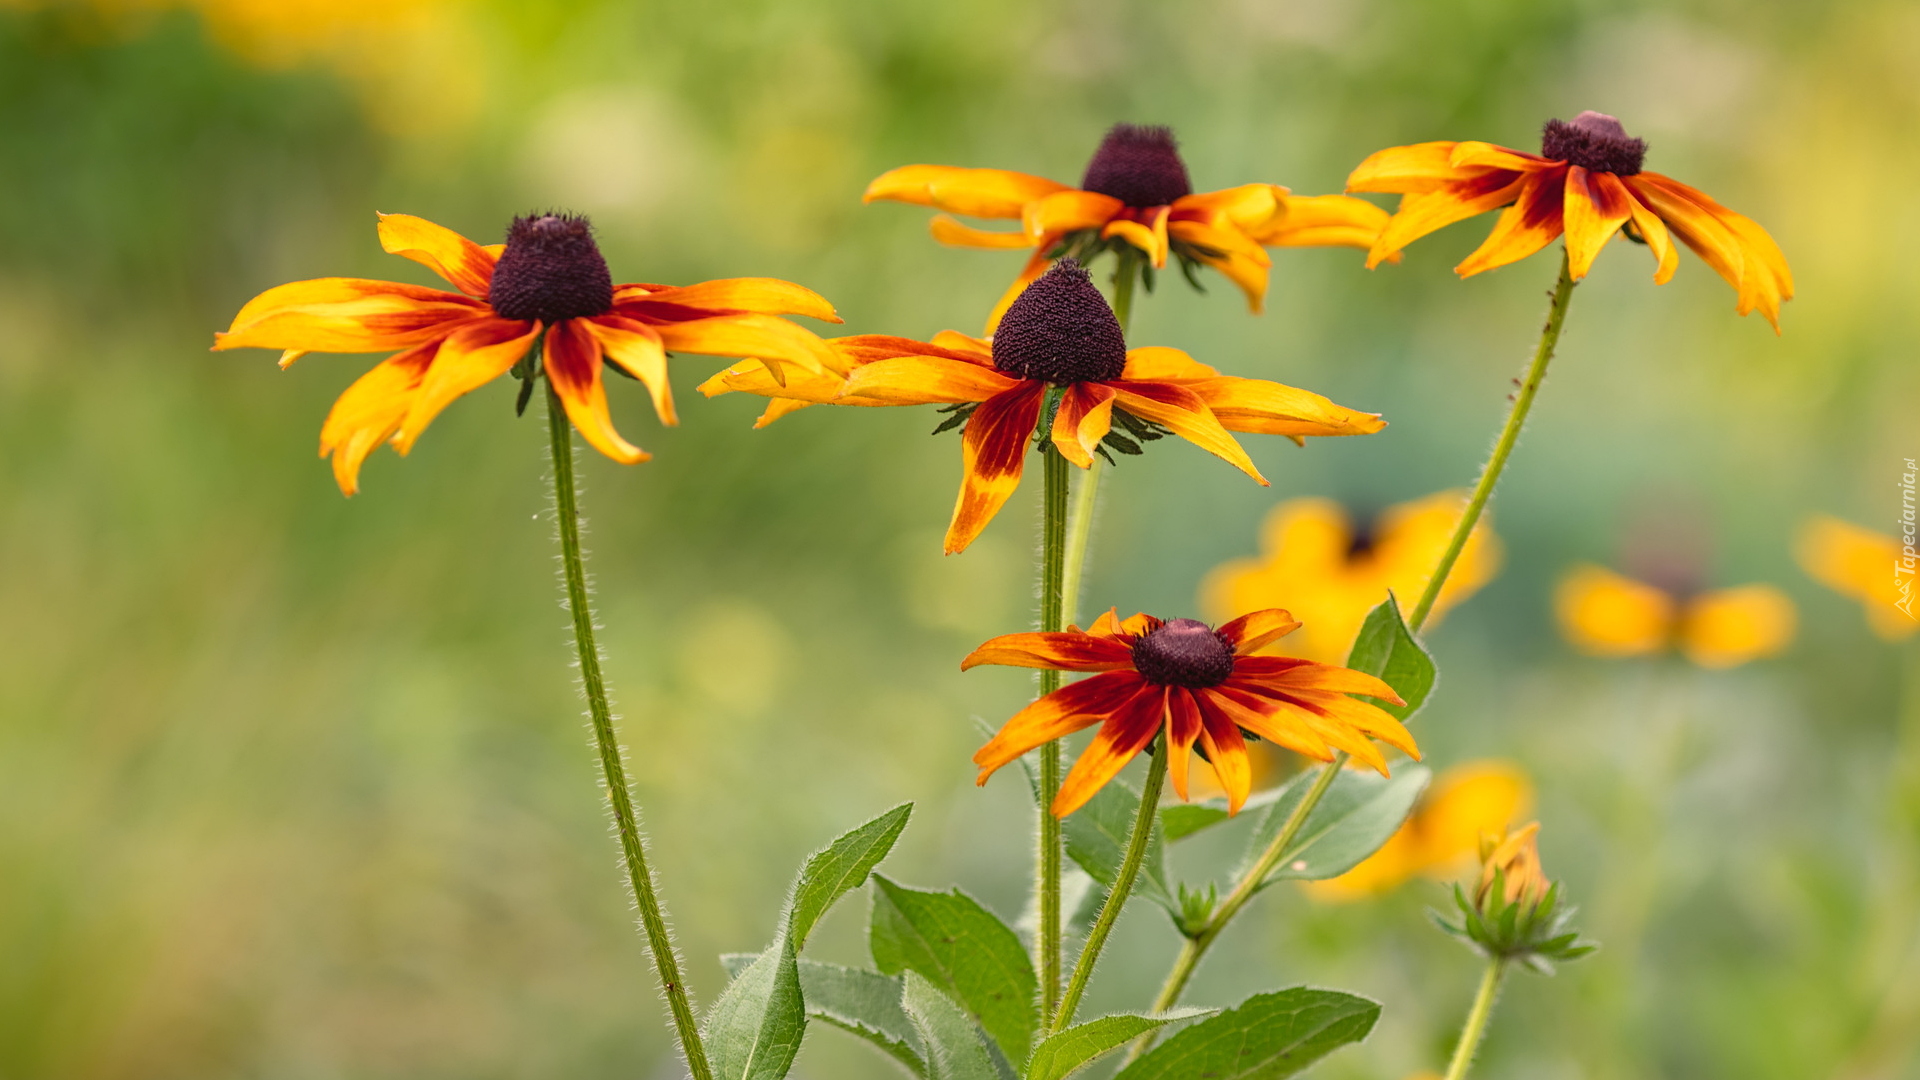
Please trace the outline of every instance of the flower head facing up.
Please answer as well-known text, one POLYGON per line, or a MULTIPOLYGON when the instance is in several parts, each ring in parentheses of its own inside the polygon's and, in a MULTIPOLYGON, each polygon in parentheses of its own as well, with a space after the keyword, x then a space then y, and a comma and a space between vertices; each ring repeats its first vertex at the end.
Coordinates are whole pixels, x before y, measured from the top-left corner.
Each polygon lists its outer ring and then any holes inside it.
POLYGON ((1089 162, 1081 183, 1081 189, 1117 198, 1129 208, 1142 209, 1167 206, 1192 193, 1191 182, 1171 128, 1163 126, 1143 126, 1121 123, 1109 130, 1089 162))
POLYGON ((1650 655, 1675 647, 1693 663, 1715 669, 1734 667, 1784 651, 1796 635, 1797 613, 1793 601, 1773 585, 1759 584, 1682 594, 1593 565, 1579 565, 1565 575, 1555 592, 1555 614, 1563 635, 1578 651, 1594 656, 1619 657, 1650 655))
POLYGON ((1405 704, 1384 681, 1359 671, 1296 659, 1252 655, 1257 649, 1299 626, 1284 609, 1255 612, 1215 629, 1191 619, 1163 620, 1142 614, 1122 621, 1110 610, 1089 629, 1003 635, 980 646, 962 664, 963 670, 985 664, 1095 673, 1031 703, 974 755, 982 785, 992 773, 1033 748, 1097 723, 1102 728, 1066 776, 1051 811, 1062 818, 1080 807, 1136 755, 1161 737, 1175 791, 1187 799, 1190 756, 1197 743, 1227 793, 1230 812, 1236 813, 1250 793, 1251 769, 1245 738, 1249 734, 1321 760, 1331 760, 1338 749, 1385 774, 1388 762, 1371 740, 1378 739, 1416 758, 1420 753, 1410 734, 1392 715, 1352 694, 1405 704))
POLYGON ((581 216, 548 214, 515 218, 508 230, 508 240, 494 269, 486 301, 501 317, 555 323, 571 318, 603 315, 613 307, 613 284, 608 266, 593 238, 589 221, 581 216))
POLYGON ((1306 437, 1369 434, 1386 426, 1377 415, 1346 409, 1317 394, 1262 380, 1228 377, 1173 348, 1153 347, 1126 350, 1113 314, 1081 268, 1065 261, 1024 290, 1002 333, 987 341, 946 330, 929 343, 871 334, 834 340, 836 371, 830 374, 799 373, 780 381, 754 363, 735 366, 699 387, 708 396, 740 390, 776 399, 756 426, 811 404, 874 406, 941 404, 952 414, 937 431, 962 424, 963 482, 944 547, 949 554, 965 550, 1016 489, 1024 469, 1027 447, 1036 437, 1076 465, 1090 468, 1095 454, 1139 454, 1141 441, 1174 433, 1238 467, 1262 485, 1267 483, 1230 432, 1277 434, 1303 444, 1306 437), (1058 405, 1048 432, 1038 432, 1049 396, 1058 386, 1058 405))
POLYGON ((1199 268, 1209 266, 1241 288, 1253 312, 1262 309, 1271 263, 1266 248, 1320 246, 1371 247, 1389 215, 1368 202, 1342 195, 1301 197, 1278 185, 1259 183, 1196 194, 1170 128, 1119 123, 1107 133, 1090 159, 1078 189, 1038 176, 1005 170, 924 165, 903 166, 883 174, 870 184, 863 199, 908 202, 941 210, 930 225, 935 239, 952 245, 988 249, 1033 249, 1026 266, 988 318, 988 334, 1025 285, 1041 276, 1058 258, 1073 257, 1086 264, 1106 253, 1139 252, 1141 280, 1151 289, 1154 280, 1147 268, 1162 269, 1173 255, 1197 289, 1199 268), (1019 221, 1020 231, 989 231, 964 224, 947 214, 1019 221))
POLYGON ((1643 168, 1647 147, 1612 116, 1588 110, 1569 122, 1550 120, 1544 127, 1540 155, 1481 142, 1431 142, 1385 149, 1364 160, 1348 178, 1347 190, 1402 194, 1401 205, 1370 248, 1368 267, 1397 256, 1408 244, 1444 226, 1505 207, 1485 242, 1455 268, 1463 278, 1531 256, 1564 234, 1570 277, 1582 279, 1603 247, 1618 233, 1645 245, 1656 259, 1655 284, 1670 280, 1679 263, 1673 238, 1690 248, 1736 289, 1739 314, 1760 310, 1778 332, 1779 305, 1793 297, 1792 275, 1783 254, 1764 228, 1691 187, 1643 168))
POLYGON ((505 245, 483 247, 443 227, 411 215, 381 214, 377 228, 384 249, 432 268, 458 292, 367 279, 325 278, 277 286, 244 305, 227 332, 215 334, 215 350, 262 346, 282 350, 282 368, 309 352, 396 352, 344 391, 323 425, 320 445, 344 494, 356 493, 361 462, 384 441, 405 455, 432 420, 455 399, 513 370, 538 347, 542 363, 526 376, 525 390, 543 372, 572 424, 593 448, 622 463, 642 462, 650 456, 621 437, 612 424, 602 371, 609 364, 644 384, 663 424, 677 423, 666 367, 668 351, 755 357, 760 367, 826 373, 837 360, 833 351, 812 332, 779 316, 799 314, 839 323, 831 305, 810 290, 778 279, 748 278, 713 281, 680 288, 642 284, 614 284, 585 217, 546 213, 514 219, 505 245))
MULTIPOLYGON (((1224 562, 1205 577, 1201 589, 1201 606, 1210 618, 1223 619, 1283 602, 1304 620, 1303 630, 1276 643, 1274 649, 1321 662, 1339 662, 1348 654, 1367 615, 1392 592, 1405 606, 1421 594, 1444 552, 1468 500, 1465 491, 1445 491, 1391 506, 1363 525, 1340 503, 1323 497, 1285 500, 1269 513, 1261 529, 1260 556, 1224 562)), ((1502 549, 1489 517, 1483 517, 1473 530, 1430 615, 1428 627, 1491 580, 1500 568, 1502 549)))

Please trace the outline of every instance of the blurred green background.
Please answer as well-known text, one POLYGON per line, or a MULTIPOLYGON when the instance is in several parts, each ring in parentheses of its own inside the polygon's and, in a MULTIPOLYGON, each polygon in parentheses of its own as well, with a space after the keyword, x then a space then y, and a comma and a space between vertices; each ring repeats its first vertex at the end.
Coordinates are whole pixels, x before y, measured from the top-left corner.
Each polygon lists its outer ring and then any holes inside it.
MULTIPOLYGON (((1444 681, 1416 729, 1434 764, 1509 756, 1537 779, 1548 871, 1565 880, 1604 951, 1551 979, 1515 979, 1477 1077, 1914 1077, 1920 1027, 1920 668, 1791 562, 1791 531, 1816 510, 1891 530, 1900 460, 1920 453, 1915 176, 1920 156, 1920 5, 1899 3, 1318 0, 661 3, 365 0, 0 1, 0 1079, 674 1077, 667 1028, 623 896, 572 676, 545 509, 542 423, 515 419, 507 381, 451 408, 408 460, 378 452, 349 502, 312 452, 327 405, 372 360, 205 351, 246 298, 284 280, 338 274, 429 280, 377 248, 374 210, 413 212, 491 243, 513 213, 558 206, 592 214, 618 281, 781 275, 828 294, 855 332, 975 331, 1020 256, 938 248, 919 209, 858 203, 868 178, 905 162, 1001 166, 1072 181, 1113 121, 1174 124, 1200 190, 1262 179, 1321 194, 1375 148, 1444 137, 1530 146, 1543 119, 1599 108, 1653 143, 1650 163, 1765 223, 1791 259, 1801 289, 1778 339, 1696 258, 1658 289, 1646 253, 1618 244, 1576 296, 1565 346, 1495 508, 1507 569, 1433 635, 1444 681), (1789 655, 1730 671, 1574 657, 1551 629, 1551 583, 1575 559, 1615 564, 1624 536, 1646 517, 1686 516, 1711 540, 1713 584, 1774 581, 1800 601, 1802 634, 1789 655)), ((1023 905, 1031 820, 1016 777, 973 788, 974 716, 998 724, 1031 690, 1022 672, 956 670, 966 648, 1032 618, 1033 484, 965 556, 940 557, 959 451, 926 410, 812 410, 753 433, 759 400, 694 395, 714 361, 675 360, 684 427, 660 430, 634 384, 613 387, 619 425, 658 458, 637 468, 583 459, 605 641, 638 790, 699 1001, 719 993, 718 952, 760 948, 793 867, 834 833, 903 799, 919 805, 889 872, 927 887, 961 883, 1011 919, 1023 905)), ((1551 255, 1461 283, 1447 269, 1485 234, 1485 221, 1449 229, 1372 274, 1353 250, 1277 251, 1268 314, 1254 319, 1220 278, 1204 297, 1171 280, 1138 308, 1133 337, 1388 415, 1384 434, 1308 446, 1249 438, 1271 491, 1185 445, 1164 445, 1110 474, 1088 602, 1185 615, 1206 569, 1255 550, 1257 522, 1282 497, 1323 493, 1369 508, 1471 481, 1539 324, 1551 255)), ((1378 901, 1331 908, 1273 889, 1205 966, 1190 999, 1208 1004, 1303 981, 1382 999, 1378 1031, 1319 1074, 1393 1080, 1443 1060, 1479 969, 1422 916, 1443 890, 1418 882, 1378 901)), ((1155 912, 1130 912, 1090 1004, 1144 1007, 1176 943, 1155 912)), ((892 1076, 891 1064, 839 1032, 816 1028, 799 1065, 814 1080, 892 1076)), ((860 962, 864 902, 849 901, 816 939, 822 958, 860 962)))

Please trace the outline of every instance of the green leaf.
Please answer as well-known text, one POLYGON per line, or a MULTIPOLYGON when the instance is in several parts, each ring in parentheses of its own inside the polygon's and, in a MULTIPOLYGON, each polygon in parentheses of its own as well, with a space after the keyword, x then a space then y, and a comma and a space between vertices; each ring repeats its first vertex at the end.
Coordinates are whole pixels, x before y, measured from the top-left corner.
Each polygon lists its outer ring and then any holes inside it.
MULTIPOLYGON (((808 1016, 830 1023, 859 1036, 893 1058, 916 1077, 926 1078, 924 1050, 917 1031, 901 1004, 903 982, 901 978, 801 958, 798 967, 808 1016)), ((737 977, 757 959, 757 954, 723 954, 720 960, 731 977, 737 977)))
POLYGON ((1372 610, 1364 622, 1348 658, 1347 667, 1377 676, 1387 683, 1407 703, 1403 706, 1394 706, 1381 702, 1381 707, 1399 719, 1405 720, 1420 708, 1432 690, 1436 677, 1436 668, 1431 658, 1406 626, 1395 598, 1390 592, 1387 599, 1372 610))
POLYGON ((1183 803, 1163 807, 1160 811, 1160 819, 1163 836, 1168 843, 1178 841, 1228 819, 1229 815, 1224 805, 1216 806, 1205 803, 1183 803))
MULTIPOLYGON (((1102 886, 1111 887, 1125 858, 1139 804, 1139 793, 1118 779, 1105 785, 1081 808, 1062 822, 1066 854, 1102 886)), ((1157 820, 1134 887, 1134 893, 1177 913, 1178 907, 1164 873, 1163 842, 1157 820)))
POLYGON ((959 1006, 945 996, 928 980, 911 970, 905 973, 901 1005, 927 1050, 928 1080, 1002 1080, 972 1018, 959 1006))
POLYGON ((1276 1080, 1295 1075, 1337 1048, 1366 1038, 1379 1017, 1380 1006, 1371 1000, 1339 992, 1301 987, 1252 996, 1240 1005, 1184 1029, 1116 1075, 1115 1080, 1276 1080))
POLYGON ((1009 1061, 1025 1061, 1037 1023, 1036 996, 1037 982, 1025 950, 1016 933, 976 901, 959 890, 936 892, 906 888, 876 873, 869 947, 876 965, 882 973, 916 972, 965 1007, 989 1034, 1009 1061))
POLYGON ((1025 1080, 1062 1080, 1083 1068, 1101 1056, 1148 1032, 1168 1024, 1211 1014, 1215 1010, 1199 1009, 1182 1009, 1154 1016, 1124 1014, 1104 1016, 1052 1035, 1036 1047, 1026 1069, 1025 1080))
MULTIPOLYGON (((1283 879, 1321 880, 1344 873, 1381 847, 1405 821, 1416 799, 1429 781, 1432 773, 1424 766, 1404 763, 1390 779, 1371 772, 1342 769, 1262 886, 1283 879)), ((1299 774, 1282 787, 1249 839, 1248 863, 1269 845, 1319 775, 1317 770, 1299 774)))
POLYGON ((807 934, 834 902, 862 881, 888 852, 907 822, 912 804, 903 804, 844 834, 804 863, 772 944, 737 974, 709 1012, 703 1033, 716 1076, 723 1080, 781 1080, 787 1073, 804 1037, 807 1015, 797 956, 807 934))

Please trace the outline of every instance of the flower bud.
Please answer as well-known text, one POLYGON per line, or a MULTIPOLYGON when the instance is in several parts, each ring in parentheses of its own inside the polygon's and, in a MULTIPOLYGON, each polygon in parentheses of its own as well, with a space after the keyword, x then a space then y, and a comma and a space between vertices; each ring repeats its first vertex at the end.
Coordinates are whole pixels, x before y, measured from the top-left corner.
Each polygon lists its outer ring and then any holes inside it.
POLYGON ((1545 896, 1550 886, 1542 867, 1537 847, 1538 822, 1534 822, 1506 835, 1483 833, 1480 844, 1481 874, 1474 893, 1474 904, 1485 912, 1489 895, 1498 887, 1504 905, 1523 904, 1529 907, 1537 906, 1545 896))

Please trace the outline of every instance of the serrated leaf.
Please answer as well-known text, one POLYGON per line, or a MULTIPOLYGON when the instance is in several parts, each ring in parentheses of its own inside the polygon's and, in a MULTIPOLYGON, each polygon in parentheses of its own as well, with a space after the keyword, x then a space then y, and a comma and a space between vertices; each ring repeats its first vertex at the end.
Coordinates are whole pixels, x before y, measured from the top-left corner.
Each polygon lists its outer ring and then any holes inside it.
MULTIPOLYGON (((1126 853, 1139 804, 1139 793, 1118 779, 1105 785, 1078 811, 1063 820, 1066 855, 1103 886, 1110 888, 1117 877, 1126 853)), ((1179 909, 1165 875, 1162 840, 1157 821, 1133 889, 1136 895, 1144 897, 1175 913, 1179 909)))
POLYGON ((781 1080, 790 1068, 805 1033, 806 1011, 797 955, 811 929, 836 900, 862 882, 895 843, 911 812, 911 804, 903 804, 842 835, 826 848, 810 857, 799 873, 773 942, 731 981, 706 1018, 703 1035, 716 1076, 723 1080, 781 1080))
MULTIPOLYGON (((1405 821, 1416 799, 1429 781, 1432 773, 1422 765, 1405 764, 1390 779, 1371 772, 1342 769, 1262 886, 1283 879, 1320 880, 1344 873, 1381 847, 1405 821)), ((1282 787, 1251 835, 1248 850, 1249 863, 1271 843, 1319 775, 1315 770, 1298 775, 1282 787)))
POLYGON ((901 1005, 927 1051, 927 1075, 930 1080, 1000 1080, 1000 1076, 973 1020, 963 1008, 945 996, 927 979, 910 970, 905 972, 901 1005))
POLYGON ((1436 669, 1432 659, 1406 626, 1395 597, 1389 592, 1387 599, 1369 613, 1350 652, 1347 667, 1381 677, 1407 704, 1394 706, 1382 701, 1377 704, 1397 718, 1405 720, 1418 710, 1430 694, 1436 678, 1436 669))
POLYGON ((1009 1061, 1025 1061, 1038 1020, 1035 1002, 1037 982, 1025 950, 1015 932, 975 900, 958 889, 943 893, 907 888, 876 873, 869 946, 877 968, 885 974, 916 972, 965 1007, 989 1034, 1009 1061))
POLYGON ((1215 1010, 1199 1009, 1183 1009, 1153 1016, 1126 1014, 1104 1016, 1050 1036, 1036 1047, 1024 1075, 1024 1080, 1062 1080, 1090 1064, 1101 1056, 1130 1042, 1138 1036, 1168 1024, 1211 1014, 1215 1010))
POLYGON ((1295 1075, 1339 1047, 1365 1039, 1378 1019, 1381 1006, 1367 999, 1339 992, 1302 987, 1251 996, 1239 1005, 1184 1029, 1121 1071, 1114 1080, 1279 1080, 1295 1075))

